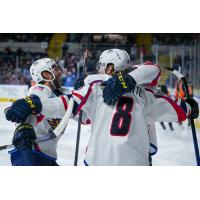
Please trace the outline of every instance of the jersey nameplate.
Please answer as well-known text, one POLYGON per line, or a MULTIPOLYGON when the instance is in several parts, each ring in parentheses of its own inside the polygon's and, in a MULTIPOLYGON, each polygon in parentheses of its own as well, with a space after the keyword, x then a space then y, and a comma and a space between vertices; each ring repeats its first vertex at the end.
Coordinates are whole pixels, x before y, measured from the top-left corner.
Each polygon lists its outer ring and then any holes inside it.
POLYGON ((138 96, 141 97, 142 97, 142 89, 136 86, 135 87, 133 93, 138 96))

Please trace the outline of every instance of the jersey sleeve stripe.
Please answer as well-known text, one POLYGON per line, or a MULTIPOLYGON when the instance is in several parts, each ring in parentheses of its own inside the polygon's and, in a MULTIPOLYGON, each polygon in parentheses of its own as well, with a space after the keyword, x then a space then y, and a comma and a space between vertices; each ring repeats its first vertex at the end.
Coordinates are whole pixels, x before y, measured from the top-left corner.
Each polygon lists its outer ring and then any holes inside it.
POLYGON ((157 76, 151 83, 147 84, 147 86, 156 86, 158 83, 161 73, 160 71, 159 74, 157 76))
POLYGON ((148 65, 149 67, 153 67, 151 66, 156 67, 159 69, 159 72, 157 76, 151 83, 147 84, 149 86, 156 86, 158 83, 158 81, 161 75, 161 70, 159 66, 151 63, 152 62, 148 62, 144 63, 144 65, 148 65))
POLYGON ((75 115, 80 112, 81 109, 86 102, 88 98, 92 91, 91 86, 90 86, 86 95, 82 100, 78 107, 76 112, 75 115))
MULTIPOLYGON (((92 91, 92 86, 96 83, 100 83, 104 81, 101 80, 98 80, 94 81, 90 83, 90 87, 89 87, 87 92, 85 96, 83 97, 80 95, 82 97, 81 101, 82 100, 77 109, 75 115, 78 113, 79 113, 79 112, 83 106, 86 102, 88 98, 92 91)), ((78 93, 74 93, 72 94, 78 97, 77 94, 78 93)))
POLYGON ((142 64, 150 66, 156 66, 160 71, 161 73, 161 69, 159 65, 155 64, 151 63, 153 62, 148 62, 148 61, 142 64))
POLYGON ((67 110, 68 107, 66 99, 63 97, 65 96, 61 96, 61 99, 64 105, 65 110, 67 110))
POLYGON ((72 90, 72 95, 73 95, 80 99, 81 100, 85 99, 83 97, 83 96, 73 91, 72 90))
POLYGON ((183 109, 184 108, 182 108, 173 101, 173 100, 166 96, 159 95, 155 95, 153 91, 149 89, 144 89, 147 91, 152 93, 156 98, 160 98, 164 99, 170 103, 176 112, 177 113, 178 121, 179 122, 183 121, 188 118, 187 117, 187 116, 183 109))
POLYGON ((40 114, 41 115, 37 115, 37 118, 36 125, 42 121, 45 117, 44 115, 40 114))

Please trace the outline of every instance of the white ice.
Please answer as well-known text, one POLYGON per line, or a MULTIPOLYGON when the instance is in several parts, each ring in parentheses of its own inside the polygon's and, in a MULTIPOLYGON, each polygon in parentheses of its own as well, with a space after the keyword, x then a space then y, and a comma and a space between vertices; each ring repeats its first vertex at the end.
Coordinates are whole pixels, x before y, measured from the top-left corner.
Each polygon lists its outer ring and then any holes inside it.
MULTIPOLYGON (((187 121, 183 123, 183 126, 178 125, 177 123, 173 123, 174 129, 176 130, 172 131, 168 128, 168 123, 165 123, 167 130, 163 130, 159 123, 156 123, 157 136, 158 140, 158 153, 153 156, 153 166, 192 166, 196 165, 193 141, 192 138, 191 128, 187 126, 187 121)), ((75 148, 77 131, 77 122, 71 119, 65 133, 61 139, 58 145, 58 163, 61 165, 68 165, 72 166, 74 163, 75 148)), ((12 138, 15 126, 14 124, 9 122, 5 119, 3 111, 10 104, 6 103, 0 103, 0 146, 11 143, 12 138)), ((84 154, 88 141, 90 134, 90 126, 82 125, 81 128, 81 133, 79 153, 79 160, 78 165, 83 165, 84 154)), ((2 150, 0 153, 0 166, 9 166, 11 165, 8 153, 7 154, 8 150, 2 150)), ((197 133, 198 142, 200 140, 199 131, 197 133)), ((200 146, 200 141, 198 145, 200 146)))

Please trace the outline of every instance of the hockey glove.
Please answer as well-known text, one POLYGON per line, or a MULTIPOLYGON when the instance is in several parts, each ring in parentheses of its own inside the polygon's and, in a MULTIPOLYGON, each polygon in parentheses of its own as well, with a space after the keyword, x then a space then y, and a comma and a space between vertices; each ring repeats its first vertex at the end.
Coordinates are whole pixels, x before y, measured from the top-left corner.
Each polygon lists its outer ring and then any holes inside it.
POLYGON ((35 138, 36 140, 36 136, 32 126, 26 123, 19 125, 16 129, 14 135, 12 142, 12 143, 16 148, 17 149, 22 151, 30 149, 29 150, 33 149, 32 148, 32 146, 34 143, 35 138))
POLYGON ((130 75, 125 73, 119 72, 117 75, 112 78, 109 79, 109 80, 102 83, 102 86, 106 86, 103 89, 103 98, 105 103, 109 105, 113 105, 117 102, 118 98, 119 97, 123 95, 123 94, 131 91, 135 88, 136 82, 130 75))
POLYGON ((25 122, 26 118, 31 114, 37 114, 41 112, 42 106, 41 102, 38 96, 34 95, 29 96, 31 97, 25 97, 27 98, 20 99, 14 102, 11 107, 7 108, 6 108, 5 112, 5 116, 7 120, 12 122, 21 123, 25 122))
POLYGON ((192 98, 188 98, 185 100, 191 107, 191 113, 189 118, 195 119, 198 118, 199 114, 199 107, 197 102, 192 98))
POLYGON ((84 86, 84 76, 82 75, 77 79, 76 80, 74 84, 74 89, 77 90, 82 87, 84 86))

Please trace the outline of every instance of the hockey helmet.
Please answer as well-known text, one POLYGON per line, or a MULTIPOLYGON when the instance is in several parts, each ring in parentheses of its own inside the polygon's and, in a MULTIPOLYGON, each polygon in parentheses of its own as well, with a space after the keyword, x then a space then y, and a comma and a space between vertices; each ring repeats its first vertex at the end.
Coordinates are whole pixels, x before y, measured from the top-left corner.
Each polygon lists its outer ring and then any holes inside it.
POLYGON ((42 81, 47 81, 49 82, 54 80, 55 79, 55 75, 53 71, 56 66, 57 68, 57 65, 55 61, 53 59, 49 58, 44 58, 40 59, 36 61, 31 65, 30 69, 30 73, 33 80, 37 83, 41 82, 42 81), (53 78, 50 80, 46 80, 42 75, 43 70, 44 71, 47 71, 52 74, 53 78))
POLYGON ((100 56, 99 61, 97 67, 98 70, 100 71, 105 70, 109 63, 114 65, 114 70, 117 71, 123 71, 128 68, 130 67, 130 59, 129 55, 125 50, 117 49, 110 49, 103 51, 101 55, 100 56))

